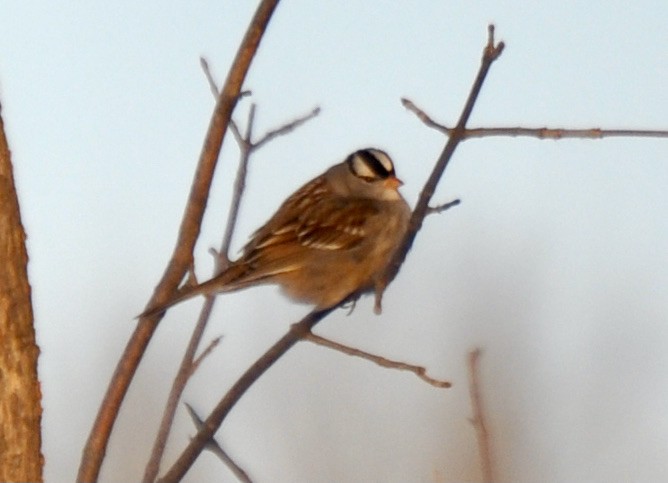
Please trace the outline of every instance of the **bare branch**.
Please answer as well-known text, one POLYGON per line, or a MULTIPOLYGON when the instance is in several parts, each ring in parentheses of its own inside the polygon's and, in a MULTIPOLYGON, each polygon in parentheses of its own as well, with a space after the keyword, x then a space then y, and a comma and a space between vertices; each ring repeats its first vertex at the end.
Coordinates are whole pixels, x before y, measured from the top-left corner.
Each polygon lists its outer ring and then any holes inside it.
POLYGON ((190 376, 196 372, 198 368, 205 358, 208 357, 219 344, 222 339, 222 336, 218 336, 212 340, 201 354, 192 362, 190 376))
MULTIPOLYGON (((246 127, 246 135, 242 139, 237 129, 237 134, 235 134, 240 151, 240 157, 234 183, 232 199, 230 205, 225 232, 222 240, 220 252, 225 258, 225 262, 229 264, 229 251, 233 235, 236 229, 241 200, 245 191, 248 165, 252 151, 252 144, 250 138, 252 135, 256 108, 255 104, 251 104, 246 127)), ((228 267, 217 263, 216 266, 216 274, 228 267)))
MULTIPOLYGON (((217 84, 213 78, 212 74, 209 67, 208 61, 204 57, 200 57, 200 65, 204 73, 210 88, 215 99, 217 99, 219 95, 217 84)), ((252 95, 252 91, 248 90, 244 90, 239 92, 237 99, 248 96, 252 95)))
POLYGON ((439 205, 433 206, 429 206, 427 210, 427 215, 434 214, 439 214, 453 207, 457 206, 462 202, 458 199, 453 200, 453 201, 439 205))
MULTIPOLYGON (((584 139, 599 139, 611 137, 649 137, 664 138, 668 137, 668 130, 642 130, 608 129, 595 128, 583 129, 550 128, 546 127, 538 128, 514 127, 502 127, 500 128, 467 128, 464 133, 464 139, 498 136, 525 137, 532 137, 540 139, 550 139, 554 140, 575 138, 584 139)), ((401 98, 402 105, 412 112, 427 126, 447 135, 451 134, 454 129, 434 121, 426 112, 418 107, 410 100, 406 98, 401 98)))
POLYGON ((286 135, 318 115, 321 111, 320 107, 316 107, 311 112, 296 119, 278 128, 268 132, 257 141, 253 143, 253 148, 258 149, 268 142, 279 136, 286 135))
POLYGON ((204 57, 200 57, 200 65, 203 71, 208 82, 209 86, 214 98, 217 98, 219 94, 217 84, 213 78, 212 74, 209 67, 208 61, 204 57))
POLYGON ((505 128, 474 128, 467 130, 466 138, 476 138, 496 136, 527 137, 534 137, 540 139, 550 139, 554 140, 565 139, 600 139, 614 137, 643 137, 668 138, 668 131, 660 130, 637 130, 615 129, 603 129, 599 128, 581 129, 547 128, 549 127, 535 128, 513 127, 507 127, 505 128))
POLYGON ((441 124, 440 124, 435 121, 423 110, 417 107, 412 101, 407 98, 401 98, 401 102, 404 107, 415 114, 426 126, 437 130, 447 135, 453 130, 441 124))
POLYGON ((338 351, 351 356, 359 357, 372 362, 382 367, 412 372, 418 377, 434 387, 443 388, 448 388, 452 385, 449 381, 439 380, 426 375, 426 370, 424 367, 391 360, 380 356, 376 355, 324 338, 313 333, 309 333, 305 339, 316 344, 338 351))
MULTIPOLYGON (((218 456, 239 480, 245 483, 252 483, 252 481, 246 472, 230 457, 213 437, 209 441, 205 446, 205 448, 211 451, 218 456)), ((203 424, 202 420, 189 403, 184 403, 198 431, 202 428, 203 424)))
POLYGON ((485 417, 485 412, 480 389, 478 368, 481 350, 477 348, 469 353, 468 358, 469 380, 469 388, 472 407, 473 411, 473 415, 470 421, 475 428, 481 462, 481 467, 483 475, 483 481, 491 483, 497 480, 494 475, 490 445, 490 440, 485 417))

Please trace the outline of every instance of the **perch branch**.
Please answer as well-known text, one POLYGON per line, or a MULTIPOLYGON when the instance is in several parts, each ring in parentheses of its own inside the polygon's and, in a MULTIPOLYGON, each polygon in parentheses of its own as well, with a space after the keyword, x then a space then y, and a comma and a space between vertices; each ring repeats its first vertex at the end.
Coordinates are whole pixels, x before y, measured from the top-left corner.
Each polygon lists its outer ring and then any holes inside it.
MULTIPOLYGON (((170 261, 147 306, 158 305, 168 300, 174 293, 192 261, 195 243, 198 237, 211 183, 226 130, 246 75, 278 0, 263 0, 258 7, 235 58, 224 87, 218 99, 203 146, 189 197, 182 220, 176 245, 170 261)), ((131 381, 162 316, 156 315, 140 319, 115 370, 83 451, 77 478, 79 482, 97 481, 112 429, 131 381)))
POLYGON ((324 338, 313 333, 309 333, 305 339, 316 344, 338 351, 351 356, 359 357, 372 362, 382 367, 412 372, 418 377, 434 387, 443 388, 449 388, 452 384, 448 381, 441 380, 433 378, 427 375, 424 367, 419 366, 392 360, 376 355, 324 338))

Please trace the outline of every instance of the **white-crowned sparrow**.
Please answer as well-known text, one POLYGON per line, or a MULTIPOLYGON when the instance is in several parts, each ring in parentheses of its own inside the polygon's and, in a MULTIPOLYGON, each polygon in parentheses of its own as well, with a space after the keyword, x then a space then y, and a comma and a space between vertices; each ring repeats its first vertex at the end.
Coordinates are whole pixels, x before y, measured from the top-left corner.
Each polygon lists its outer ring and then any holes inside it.
POLYGON ((277 283, 288 296, 298 301, 316 305, 317 309, 329 308, 349 297, 372 291, 384 282, 379 279, 406 231, 411 210, 397 189, 403 184, 396 176, 391 158, 380 149, 368 148, 353 152, 343 161, 307 183, 288 198, 266 224, 256 231, 244 249, 242 256, 227 269, 212 279, 196 286, 184 287, 176 297, 163 305, 148 309, 141 316, 156 314, 179 302, 197 295, 233 291, 260 284, 277 283))

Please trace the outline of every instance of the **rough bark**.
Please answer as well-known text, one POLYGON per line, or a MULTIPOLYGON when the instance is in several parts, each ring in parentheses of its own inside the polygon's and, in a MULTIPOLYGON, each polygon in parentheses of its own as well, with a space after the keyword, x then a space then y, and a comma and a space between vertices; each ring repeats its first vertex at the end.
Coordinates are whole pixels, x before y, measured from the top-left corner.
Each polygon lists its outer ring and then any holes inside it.
POLYGON ((37 372, 38 347, 35 340, 30 288, 27 273, 27 253, 25 244, 26 236, 22 227, 9 150, 2 119, 0 114, 0 481, 42 482, 43 457, 41 451, 41 393, 37 372))

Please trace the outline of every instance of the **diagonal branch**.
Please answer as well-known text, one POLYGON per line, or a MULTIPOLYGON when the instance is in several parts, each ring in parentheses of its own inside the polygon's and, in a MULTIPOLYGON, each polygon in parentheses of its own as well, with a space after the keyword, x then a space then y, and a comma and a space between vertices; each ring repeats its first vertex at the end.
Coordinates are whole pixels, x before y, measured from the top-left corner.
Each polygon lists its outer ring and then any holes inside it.
MULTIPOLYGON (((240 94, 242 85, 269 21, 279 0, 263 0, 258 7, 238 51, 215 108, 204 143, 183 217, 176 245, 171 259, 147 306, 163 303, 172 296, 192 262, 193 250, 200 231, 201 224, 217 160, 233 109, 240 94)), ((97 480, 113 426, 130 383, 161 318, 161 314, 141 319, 130 339, 113 375, 84 448, 77 478, 78 481, 88 482, 97 480)))

